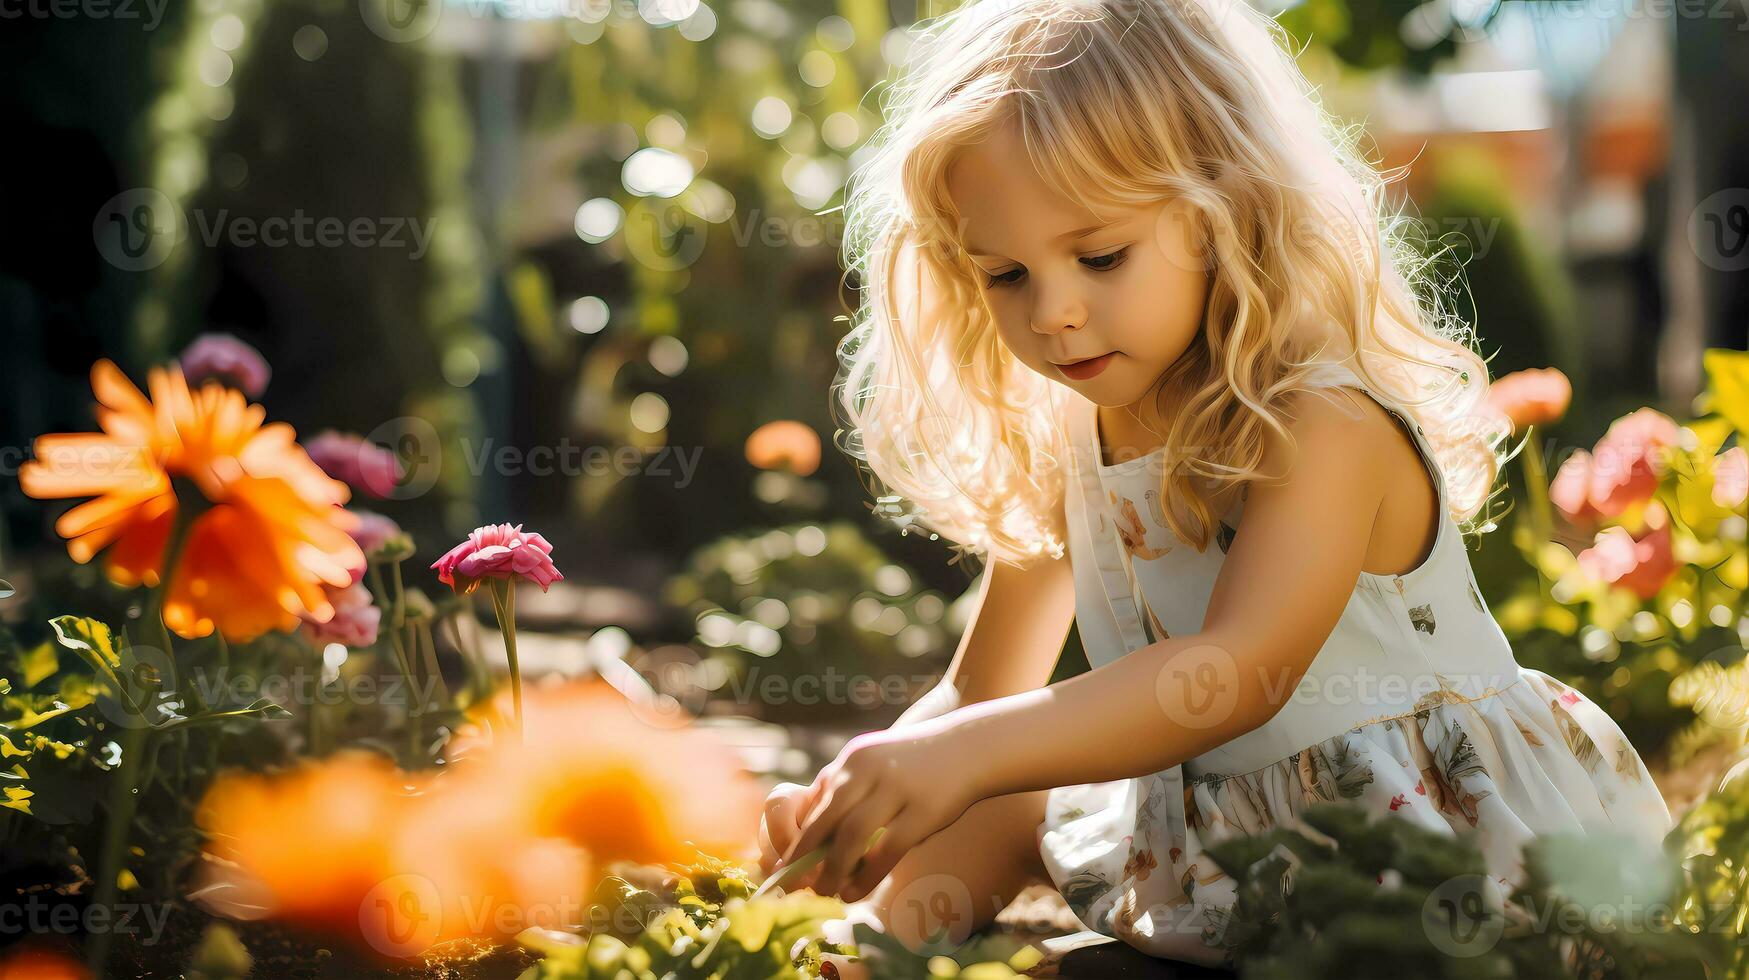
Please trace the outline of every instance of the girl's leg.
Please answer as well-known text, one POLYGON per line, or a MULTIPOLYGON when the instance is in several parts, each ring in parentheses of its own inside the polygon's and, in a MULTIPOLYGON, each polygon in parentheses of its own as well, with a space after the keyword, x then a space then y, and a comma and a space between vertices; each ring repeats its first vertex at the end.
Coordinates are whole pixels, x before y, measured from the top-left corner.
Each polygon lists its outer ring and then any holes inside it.
POLYGON ((846 919, 869 922, 916 952, 946 953, 964 942, 972 933, 992 922, 1023 888, 1034 880, 1050 880, 1038 853, 1036 832, 1044 816, 1045 790, 988 798, 972 806, 956 821, 908 852, 875 890, 849 907, 846 919))

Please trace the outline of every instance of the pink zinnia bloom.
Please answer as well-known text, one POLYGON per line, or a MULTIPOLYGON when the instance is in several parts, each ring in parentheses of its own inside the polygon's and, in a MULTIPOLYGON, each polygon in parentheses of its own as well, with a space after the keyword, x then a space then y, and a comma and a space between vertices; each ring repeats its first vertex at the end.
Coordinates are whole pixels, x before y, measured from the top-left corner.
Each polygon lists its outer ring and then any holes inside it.
POLYGON ((258 399, 267 387, 271 372, 266 360, 257 349, 232 335, 223 333, 207 333, 199 336, 184 350, 178 359, 186 379, 191 386, 213 378, 228 382, 252 399, 258 399))
POLYGON ((400 461, 393 452, 354 434, 338 432, 330 429, 305 442, 304 449, 310 457, 327 475, 378 498, 388 497, 403 477, 400 461))
POLYGON ((1489 405, 1510 420, 1516 432, 1531 426, 1547 424, 1559 420, 1565 413, 1571 401, 1572 391, 1569 379, 1558 369, 1542 368, 1514 372, 1494 381, 1489 387, 1487 398, 1489 405))
POLYGON ((553 582, 563 578, 550 559, 551 545, 541 534, 523 531, 521 525, 498 524, 479 527, 470 533, 468 539, 454 547, 430 567, 438 571, 440 580, 459 593, 472 593, 482 578, 521 578, 539 585, 545 593, 553 582))
POLYGON ((342 589, 324 585, 328 600, 334 609, 333 616, 324 623, 306 619, 302 628, 305 635, 312 643, 321 646, 331 643, 339 643, 348 647, 367 647, 376 643, 382 611, 373 604, 371 592, 356 580, 352 585, 342 589))
POLYGON ((1623 527, 1610 527, 1598 534, 1593 545, 1578 556, 1579 567, 1596 580, 1627 588, 1643 600, 1654 599, 1678 568, 1673 552, 1670 523, 1659 507, 1649 516, 1657 519, 1636 537, 1623 527))
POLYGON ((1749 455, 1741 445, 1730 449, 1714 458, 1712 497, 1715 504, 1721 507, 1734 510, 1742 505, 1749 496, 1749 455))
POLYGON ((353 510, 352 512, 359 520, 350 533, 360 549, 368 555, 381 550, 395 538, 402 534, 402 530, 394 520, 382 514, 361 510, 353 510))

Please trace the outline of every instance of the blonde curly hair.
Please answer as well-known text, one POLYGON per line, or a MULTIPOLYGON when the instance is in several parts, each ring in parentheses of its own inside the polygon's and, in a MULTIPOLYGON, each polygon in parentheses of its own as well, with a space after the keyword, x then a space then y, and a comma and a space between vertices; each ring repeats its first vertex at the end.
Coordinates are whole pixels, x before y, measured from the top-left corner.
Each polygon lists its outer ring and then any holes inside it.
POLYGON ((1093 210, 1145 206, 1179 197, 1191 205, 1205 242, 1210 288, 1203 330, 1139 406, 1168 449, 1162 497, 1172 532, 1204 549, 1218 520, 1210 501, 1228 484, 1260 478, 1266 426, 1286 435, 1284 402, 1321 360, 1340 360, 1414 416, 1438 454, 1454 519, 1471 523, 1495 491, 1505 433, 1480 419, 1489 376, 1474 334, 1445 304, 1416 222, 1384 207, 1385 178, 1355 151, 1359 130, 1334 125, 1294 63, 1281 27, 1239 0, 975 0, 918 26, 906 63, 882 103, 885 119, 847 189, 843 259, 860 292, 833 388, 841 448, 867 466, 880 513, 949 540, 965 551, 1022 564, 1065 551, 1061 504, 1069 456, 1061 409, 1076 394, 1027 368, 1006 348, 957 233, 963 229, 945 185, 955 153, 1006 123, 1017 123, 1032 166, 1050 187, 1093 210))

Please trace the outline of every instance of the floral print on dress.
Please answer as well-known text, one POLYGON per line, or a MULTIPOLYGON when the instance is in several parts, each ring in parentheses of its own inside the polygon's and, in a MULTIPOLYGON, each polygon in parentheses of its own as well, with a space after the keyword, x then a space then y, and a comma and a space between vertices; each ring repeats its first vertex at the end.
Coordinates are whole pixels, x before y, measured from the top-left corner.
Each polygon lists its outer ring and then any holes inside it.
MULTIPOLYGON (((1441 731, 1433 717, 1417 715, 1425 735, 1430 726, 1440 737, 1433 754, 1421 768, 1422 782, 1430 797, 1430 801, 1437 811, 1444 814, 1460 816, 1473 828, 1477 825, 1479 814, 1478 803, 1492 794, 1486 788, 1472 793, 1466 789, 1465 780, 1486 775, 1472 743, 1464 729, 1453 720, 1441 731)), ((1413 747, 1425 750, 1425 739, 1414 740, 1413 747)))
POLYGON ((1146 560, 1158 558, 1172 551, 1169 545, 1156 549, 1146 545, 1147 531, 1138 514, 1134 501, 1110 492, 1111 503, 1116 512, 1117 530, 1124 547, 1135 557, 1146 560))
POLYGON ((1094 904, 1112 889, 1113 884, 1095 871, 1083 871, 1074 875, 1059 886, 1059 892, 1077 919, 1084 923, 1092 923, 1091 909, 1094 904))
POLYGON ((1356 799, 1361 796, 1366 786, 1374 781, 1373 767, 1353 741, 1340 736, 1330 741, 1335 743, 1335 753, 1329 753, 1323 745, 1315 746, 1297 755, 1298 763, 1296 767, 1307 799, 1331 802, 1356 799))
POLYGON ((1594 770, 1603 758, 1601 750, 1566 709, 1563 705, 1563 699, 1572 698, 1566 703, 1573 703, 1578 697, 1576 692, 1569 691, 1549 700, 1550 707, 1568 750, 1588 771, 1594 770))
POLYGON ((1430 636, 1434 635, 1436 628, 1435 619, 1431 603, 1411 608, 1409 612, 1411 623, 1417 631, 1424 632, 1430 636))

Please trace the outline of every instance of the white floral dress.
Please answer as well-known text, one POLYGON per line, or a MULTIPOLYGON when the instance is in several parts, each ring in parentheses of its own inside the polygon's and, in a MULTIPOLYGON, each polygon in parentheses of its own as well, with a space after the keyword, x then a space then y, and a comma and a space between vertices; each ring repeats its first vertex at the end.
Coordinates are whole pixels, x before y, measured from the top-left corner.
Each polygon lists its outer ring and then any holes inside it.
MULTIPOLYGON (((1641 759, 1611 717, 1579 693, 1540 671, 1522 668, 1480 596, 1431 446, 1407 412, 1373 390, 1344 365, 1328 363, 1311 383, 1357 387, 1381 403, 1409 430, 1439 490, 1441 523, 1431 554, 1403 576, 1361 572, 1344 613, 1286 705, 1265 725, 1179 766, 1137 778, 1053 788, 1037 838, 1044 864, 1080 922, 1156 956, 1205 964, 1229 962, 1222 943, 1224 915, 1233 902, 1234 884, 1202 849, 1215 842, 1268 829, 1320 801, 1342 801, 1444 833, 1470 835, 1497 881, 1508 888, 1522 882, 1521 846, 1537 834, 1565 831, 1628 833, 1656 843, 1672 820, 1641 759)), ((1079 633, 1093 668, 1166 636, 1196 634, 1243 508, 1239 501, 1212 545, 1201 553, 1170 532, 1161 507, 1161 454, 1107 466, 1100 459, 1094 405, 1076 396, 1068 413, 1073 449, 1066 508, 1079 633)))

